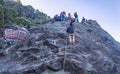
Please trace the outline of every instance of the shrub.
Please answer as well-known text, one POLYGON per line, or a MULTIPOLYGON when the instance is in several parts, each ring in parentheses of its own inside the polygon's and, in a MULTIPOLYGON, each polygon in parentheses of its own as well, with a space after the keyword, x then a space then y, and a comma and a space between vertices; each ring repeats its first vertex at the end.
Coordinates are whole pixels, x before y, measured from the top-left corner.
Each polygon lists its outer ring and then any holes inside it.
POLYGON ((0 25, 3 25, 4 23, 4 12, 3 7, 0 3, 0 25))
POLYGON ((16 24, 22 26, 26 26, 30 23, 32 22, 30 20, 25 18, 26 17, 17 17, 15 20, 16 24))

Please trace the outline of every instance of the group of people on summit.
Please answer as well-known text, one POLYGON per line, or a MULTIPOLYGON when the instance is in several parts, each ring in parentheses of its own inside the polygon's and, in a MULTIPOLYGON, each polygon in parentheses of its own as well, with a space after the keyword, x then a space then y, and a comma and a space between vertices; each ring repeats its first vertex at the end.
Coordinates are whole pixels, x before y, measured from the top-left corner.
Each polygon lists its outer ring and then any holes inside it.
POLYGON ((79 20, 77 12, 74 13, 74 18, 72 17, 70 13, 69 12, 67 16, 65 11, 63 11, 59 14, 61 15, 55 15, 54 17, 54 21, 68 21, 69 23, 69 28, 68 26, 66 32, 68 33, 69 43, 69 44, 73 44, 71 45, 75 44, 75 36, 74 32, 75 28, 74 24, 77 23, 79 23, 79 20))
POLYGON ((57 13, 54 17, 54 21, 71 21, 72 20, 73 21, 74 20, 75 22, 79 22, 79 20, 77 12, 74 13, 74 18, 72 17, 70 13, 69 12, 67 16, 65 11, 63 11, 59 14, 61 15, 57 15, 57 13))

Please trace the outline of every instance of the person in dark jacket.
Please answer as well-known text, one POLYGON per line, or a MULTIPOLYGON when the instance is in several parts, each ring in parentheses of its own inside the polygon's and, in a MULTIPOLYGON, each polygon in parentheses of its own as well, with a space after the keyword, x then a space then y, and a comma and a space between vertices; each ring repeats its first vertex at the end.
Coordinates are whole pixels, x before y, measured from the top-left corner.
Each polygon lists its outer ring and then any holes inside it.
POLYGON ((70 25, 67 29, 68 37, 69 35, 69 43, 73 45, 75 42, 75 34, 74 33, 75 29, 74 25, 74 21, 71 21, 70 25))
POLYGON ((54 21, 60 21, 60 17, 57 15, 54 16, 54 21))
POLYGON ((75 21, 75 22, 79 23, 79 20, 77 12, 74 13, 75 21))

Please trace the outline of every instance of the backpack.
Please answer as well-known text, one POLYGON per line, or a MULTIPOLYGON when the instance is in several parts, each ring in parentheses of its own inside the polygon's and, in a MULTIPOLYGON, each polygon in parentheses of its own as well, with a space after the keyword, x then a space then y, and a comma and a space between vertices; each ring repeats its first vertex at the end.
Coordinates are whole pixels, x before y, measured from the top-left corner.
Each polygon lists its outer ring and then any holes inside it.
POLYGON ((67 33, 74 33, 74 28, 70 26, 70 27, 67 28, 67 33))

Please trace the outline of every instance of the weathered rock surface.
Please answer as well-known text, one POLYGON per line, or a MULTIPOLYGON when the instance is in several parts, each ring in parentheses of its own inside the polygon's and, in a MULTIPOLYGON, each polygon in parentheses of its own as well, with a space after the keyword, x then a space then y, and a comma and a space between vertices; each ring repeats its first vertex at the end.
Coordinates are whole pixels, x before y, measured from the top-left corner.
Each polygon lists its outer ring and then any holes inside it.
POLYGON ((30 35, 29 39, 23 42, 9 45, 1 38, 0 41, 0 74, 40 74, 44 72, 44 71, 48 71, 48 74, 50 74, 49 71, 55 72, 60 71, 64 69, 68 72, 72 74, 120 74, 120 43, 119 43, 112 38, 108 33, 101 28, 97 22, 92 20, 89 20, 84 22, 75 24, 76 28, 76 32, 75 33, 76 37, 76 41, 75 45, 67 45, 67 41, 66 26, 68 26, 63 23, 59 22, 49 23, 42 25, 31 25, 29 29, 30 35))

